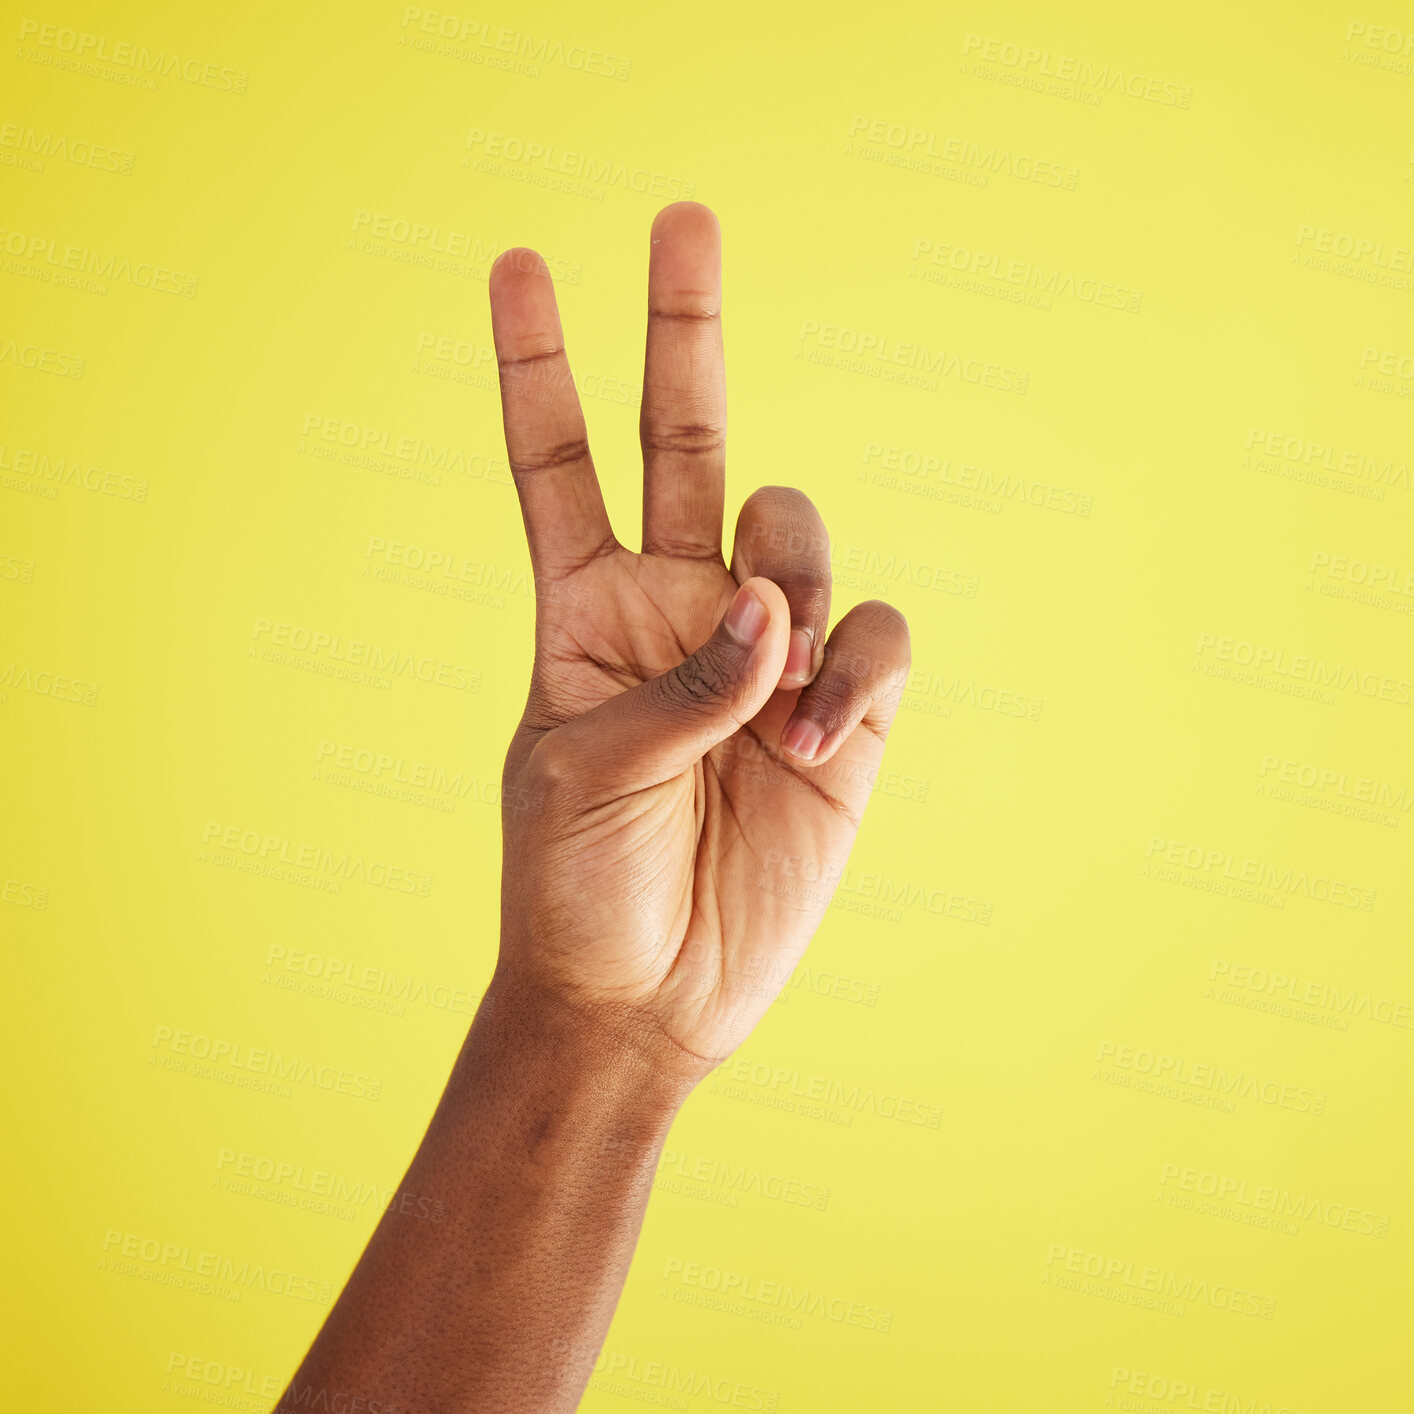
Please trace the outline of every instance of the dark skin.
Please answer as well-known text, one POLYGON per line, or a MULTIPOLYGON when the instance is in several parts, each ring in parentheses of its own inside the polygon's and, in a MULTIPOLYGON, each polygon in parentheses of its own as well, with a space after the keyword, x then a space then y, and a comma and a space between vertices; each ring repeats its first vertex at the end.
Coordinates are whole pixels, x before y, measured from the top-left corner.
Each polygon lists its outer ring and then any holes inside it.
POLYGON ((641 440, 645 457, 642 550, 619 544, 604 509, 547 270, 534 251, 509 250, 491 271, 490 297, 508 452, 526 527, 537 591, 535 660, 526 708, 508 750, 504 779, 501 933, 498 965, 426 1136, 390 1208, 278 1408, 346 1407, 355 1414, 421 1411, 567 1411, 576 1408, 623 1286, 661 1149, 673 1119, 692 1089, 743 1042, 799 960, 825 911, 859 826, 909 667, 908 626, 894 608, 874 601, 854 608, 829 633, 830 559, 824 523, 803 493, 778 486, 759 490, 741 508, 730 563, 722 555, 726 422, 718 223, 707 207, 683 202, 662 210, 652 228, 641 440), (446 1205, 441 1224, 417 1217, 421 1197, 446 1205))

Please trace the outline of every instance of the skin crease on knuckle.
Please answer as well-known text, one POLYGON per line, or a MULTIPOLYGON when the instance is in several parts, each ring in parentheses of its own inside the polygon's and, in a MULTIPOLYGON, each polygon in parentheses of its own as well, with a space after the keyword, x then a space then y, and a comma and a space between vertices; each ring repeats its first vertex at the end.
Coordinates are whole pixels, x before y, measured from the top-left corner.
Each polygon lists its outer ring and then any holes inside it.
MULTIPOLYGON (((624 547, 608 519, 573 380, 560 374, 564 335, 547 266, 531 249, 516 246, 492 268, 489 291, 509 465, 517 485, 536 584, 536 650, 529 697, 505 758, 499 952, 492 978, 404 1185, 445 1205, 455 1222, 419 1225, 386 1211, 290 1389, 358 1389, 400 1411, 458 1408, 569 1414, 578 1404, 623 1286, 667 1131, 692 1090, 746 1039, 799 963, 830 902, 831 885, 801 899, 761 885, 778 859, 791 860, 792 876, 834 878, 832 862, 847 858, 883 755, 883 729, 864 713, 909 662, 907 625, 894 607, 877 602, 852 609, 829 637, 830 541, 818 509, 797 487, 761 486, 738 514, 731 570, 722 556, 726 409, 721 324, 715 317, 651 318, 644 375, 642 555, 624 547), (792 759, 783 738, 805 713, 830 737, 817 759, 792 759), (788 647, 800 626, 812 635, 814 681, 806 687, 788 647), (589 1358, 548 1364, 542 1354, 556 1342, 589 1358)), ((720 304, 720 227, 708 207, 681 201, 654 219, 648 256, 649 309, 715 316, 720 304)))
POLYGON ((704 706, 728 702, 733 699, 735 682, 734 661, 743 656, 739 651, 717 644, 708 644, 671 671, 660 700, 668 711, 682 698, 704 706))
POLYGON ((815 681, 810 700, 810 716, 824 731, 827 738, 848 720, 855 705, 868 696, 867 691, 857 679, 842 673, 831 673, 827 668, 815 681))

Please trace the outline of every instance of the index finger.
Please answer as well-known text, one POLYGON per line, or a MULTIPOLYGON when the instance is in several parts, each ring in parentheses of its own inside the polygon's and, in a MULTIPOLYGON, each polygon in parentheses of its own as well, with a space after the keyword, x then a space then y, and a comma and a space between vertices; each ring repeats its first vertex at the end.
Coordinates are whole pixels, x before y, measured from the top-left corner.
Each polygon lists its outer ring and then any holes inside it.
POLYGON ((499 256, 489 275, 489 293, 508 459, 516 486, 537 582, 548 583, 619 547, 608 518, 589 449, 585 421, 568 362, 552 281, 543 259, 533 250, 515 247, 499 256))

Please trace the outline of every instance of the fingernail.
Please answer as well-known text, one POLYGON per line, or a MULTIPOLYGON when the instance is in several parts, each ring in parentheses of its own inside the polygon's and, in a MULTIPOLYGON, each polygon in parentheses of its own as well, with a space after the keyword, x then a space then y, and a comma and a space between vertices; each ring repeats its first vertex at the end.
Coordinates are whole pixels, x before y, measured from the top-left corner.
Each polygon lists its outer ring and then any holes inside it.
POLYGON ((782 746, 790 754, 804 761, 814 760, 823 739, 824 733, 820 726, 808 719, 796 718, 788 724, 782 735, 782 746))
POLYGON ((805 629, 793 628, 790 633, 787 657, 782 678, 804 683, 810 678, 813 654, 813 642, 810 634, 805 629))
POLYGON ((768 611, 752 591, 743 586, 739 589, 726 617, 725 626, 729 634, 741 645, 752 645, 761 638, 769 621, 768 611))

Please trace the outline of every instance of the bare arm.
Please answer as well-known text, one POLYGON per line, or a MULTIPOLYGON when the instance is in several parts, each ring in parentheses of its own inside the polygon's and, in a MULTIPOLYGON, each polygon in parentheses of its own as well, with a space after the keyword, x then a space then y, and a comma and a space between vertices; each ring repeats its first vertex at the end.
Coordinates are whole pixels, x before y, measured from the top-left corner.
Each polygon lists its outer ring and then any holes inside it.
POLYGON ((493 984, 476 1017, 434 1118, 401 1187, 280 1406, 281 1414, 337 1408, 369 1414, 427 1410, 567 1411, 575 1409, 608 1326, 630 1262, 662 1143, 692 1080, 658 1040, 614 1033, 550 997, 493 984))
POLYGON ((574 1409, 622 1288, 662 1142, 686 1094, 745 1039, 802 956, 845 866, 909 667, 908 628, 896 610, 877 601, 856 606, 830 632, 830 553, 821 516, 799 490, 763 487, 742 506, 729 566, 722 556, 725 420, 718 225, 707 208, 682 202, 661 212, 652 230, 641 443, 644 451, 643 551, 623 547, 607 521, 546 266, 532 251, 509 251, 492 270, 490 294, 508 452, 525 523, 537 589, 536 656, 525 712, 510 745, 504 774, 501 939, 497 971, 407 1179, 282 1402, 281 1411, 339 1408, 353 1414, 574 1409), (408 1215, 424 1198, 445 1205, 440 1225, 408 1215))

